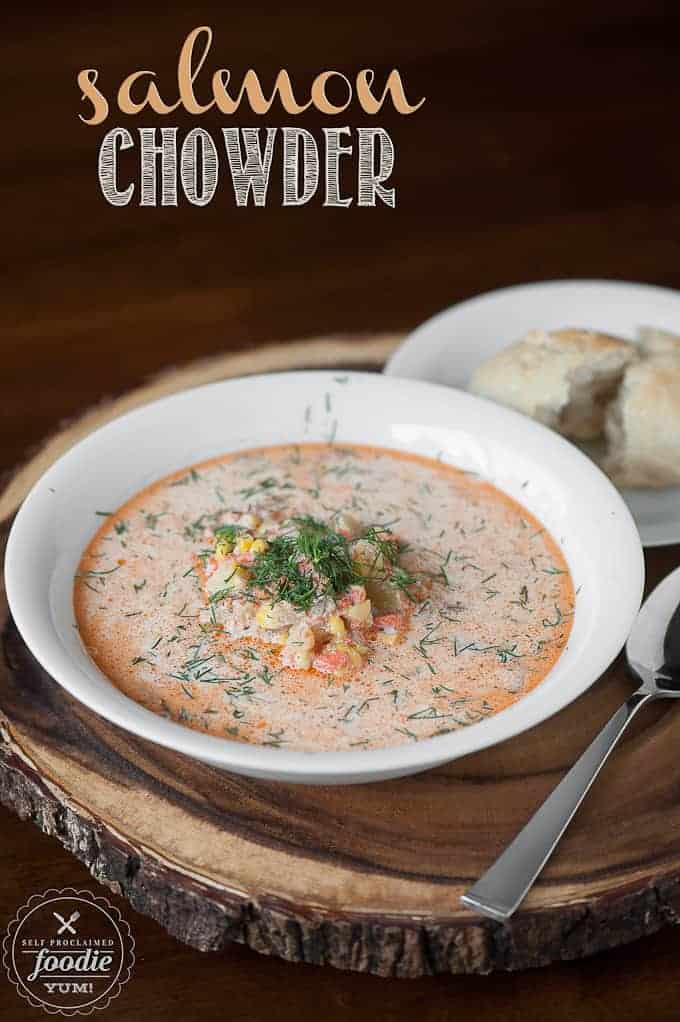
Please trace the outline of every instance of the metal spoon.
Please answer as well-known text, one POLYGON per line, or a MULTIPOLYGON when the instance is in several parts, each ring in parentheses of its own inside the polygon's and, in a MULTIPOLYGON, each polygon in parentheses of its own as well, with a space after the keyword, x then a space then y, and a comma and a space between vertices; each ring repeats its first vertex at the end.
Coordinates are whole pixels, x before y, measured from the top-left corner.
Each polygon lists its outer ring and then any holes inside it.
POLYGON ((526 896, 630 721, 643 706, 658 698, 680 698, 680 567, 662 581, 647 598, 638 615, 626 645, 628 667, 642 684, 616 712, 559 784, 513 841, 487 871, 460 899, 466 906, 499 921, 508 919, 526 896))

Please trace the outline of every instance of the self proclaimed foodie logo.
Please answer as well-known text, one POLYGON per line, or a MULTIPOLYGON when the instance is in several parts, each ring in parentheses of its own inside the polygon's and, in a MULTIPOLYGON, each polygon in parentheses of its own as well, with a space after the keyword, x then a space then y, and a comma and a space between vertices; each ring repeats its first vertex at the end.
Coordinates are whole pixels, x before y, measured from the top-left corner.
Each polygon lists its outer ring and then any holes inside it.
POLYGON ((32 896, 19 910, 9 926, 3 942, 3 962, 9 978, 19 994, 35 1007, 40 1007, 49 1013, 68 1016, 87 1015, 107 1007, 129 979, 135 962, 134 941, 129 926, 117 910, 106 898, 68 888, 32 896))

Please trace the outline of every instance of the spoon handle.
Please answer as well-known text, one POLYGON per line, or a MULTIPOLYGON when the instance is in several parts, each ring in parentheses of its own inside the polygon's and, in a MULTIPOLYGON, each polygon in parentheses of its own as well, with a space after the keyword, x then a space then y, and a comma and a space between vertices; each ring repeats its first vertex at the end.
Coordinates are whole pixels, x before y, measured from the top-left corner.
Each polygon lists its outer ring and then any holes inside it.
POLYGON ((676 608, 670 620, 665 634, 664 643, 664 666, 661 670, 666 671, 672 675, 680 674, 680 603, 676 608))
POLYGON ((461 898, 465 905, 494 919, 502 921, 510 917, 524 898, 553 851, 610 754, 632 718, 645 703, 654 698, 655 694, 639 689, 619 708, 554 790, 512 842, 487 871, 461 898))

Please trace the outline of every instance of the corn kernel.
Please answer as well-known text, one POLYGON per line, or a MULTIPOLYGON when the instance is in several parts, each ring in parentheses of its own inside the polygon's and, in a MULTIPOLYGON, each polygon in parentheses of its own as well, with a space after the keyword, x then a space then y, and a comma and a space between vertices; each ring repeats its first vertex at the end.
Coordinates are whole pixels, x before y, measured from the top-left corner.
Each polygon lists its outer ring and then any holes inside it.
POLYGON ((221 539, 216 543, 215 550, 215 556, 220 560, 225 559, 233 550, 233 544, 225 539, 221 539))
POLYGON ((331 634, 337 637, 343 636, 346 632, 346 627, 344 622, 340 616, 335 613, 328 618, 328 628, 331 634))
POLYGON ((248 552, 251 548, 254 542, 252 536, 246 534, 245 536, 239 537, 235 546, 235 552, 240 555, 248 552))
POLYGON ((250 547, 250 552, 256 556, 264 553, 267 549, 268 544, 265 540, 261 539, 255 539, 250 547))
POLYGON ((256 622, 259 627, 264 628, 270 628, 269 622, 271 609, 271 604, 265 603, 260 606, 256 613, 256 622))

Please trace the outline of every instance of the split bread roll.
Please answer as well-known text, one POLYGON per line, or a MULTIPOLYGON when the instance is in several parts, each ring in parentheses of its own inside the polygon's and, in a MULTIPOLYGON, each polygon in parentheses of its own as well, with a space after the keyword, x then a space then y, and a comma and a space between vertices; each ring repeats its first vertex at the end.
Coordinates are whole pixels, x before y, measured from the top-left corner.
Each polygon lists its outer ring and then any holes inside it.
POLYGON ((550 332, 535 330, 478 367, 471 380, 469 389, 473 392, 518 410, 566 436, 579 440, 593 439, 603 432, 606 406, 616 393, 626 368, 638 359, 637 346, 633 343, 597 332, 570 328, 550 332))
POLYGON ((602 466, 613 481, 621 487, 659 487, 680 485, 680 339, 677 350, 650 352, 650 357, 628 368, 616 399, 608 409, 605 426, 608 449, 602 466))
POLYGON ((680 337, 667 331, 651 327, 640 327, 638 331, 639 347, 644 356, 652 358, 671 356, 680 357, 680 337))

